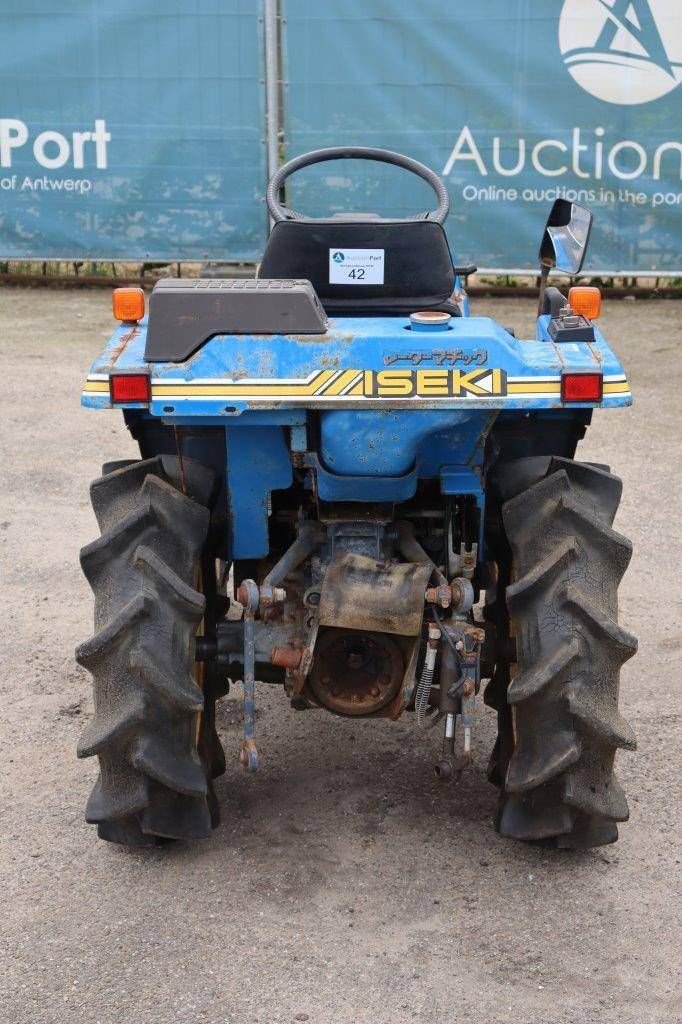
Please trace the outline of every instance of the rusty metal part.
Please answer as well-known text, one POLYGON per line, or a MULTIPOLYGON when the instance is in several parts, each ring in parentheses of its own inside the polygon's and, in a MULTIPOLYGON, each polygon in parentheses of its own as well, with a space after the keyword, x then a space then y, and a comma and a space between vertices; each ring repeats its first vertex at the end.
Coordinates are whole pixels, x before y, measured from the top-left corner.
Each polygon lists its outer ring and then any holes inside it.
POLYGON ((243 581, 238 590, 238 599, 243 606, 244 632, 244 644, 243 648, 244 668, 243 686, 244 690, 244 738, 240 754, 240 762, 250 773, 258 770, 260 761, 254 738, 255 726, 255 642, 254 619, 259 602, 259 593, 257 585, 253 580, 248 579, 243 581))
POLYGON ((473 587, 469 579, 464 577, 457 577, 451 581, 450 587, 453 613, 463 614, 469 612, 473 606, 474 602, 474 592, 473 587))
POLYGON ((469 579, 462 577, 456 577, 451 583, 428 587, 425 592, 425 601, 430 604, 434 604, 443 609, 452 608, 453 613, 461 614, 469 611, 474 604, 474 591, 469 579))
POLYGON ((468 696, 463 696, 461 704, 461 708, 458 720, 463 732, 463 737, 462 750, 461 754, 455 757, 455 762, 456 770, 459 772, 472 765, 473 757, 473 753, 471 745, 471 735, 474 722, 475 702, 475 692, 468 696))
MULTIPOLYGON (((277 568, 277 566, 275 566, 264 582, 259 587, 254 583, 258 597, 258 603, 265 609, 270 609, 274 606, 282 603, 286 600, 287 596, 286 590, 278 586, 274 586, 270 583, 266 582, 268 579, 277 568)), ((242 581, 236 592, 236 599, 243 605, 249 601, 253 595, 251 590, 244 584, 249 584, 253 581, 242 581)))
MULTIPOLYGON (((434 765, 434 772, 439 781, 446 781, 452 778, 455 772, 454 763, 455 753, 454 749, 456 716, 460 708, 460 700, 452 694, 459 675, 459 656, 455 645, 448 643, 443 644, 440 668, 438 699, 439 716, 445 718, 442 754, 441 760, 434 765)), ((449 637, 448 626, 442 627, 445 638, 449 637)))
POLYGON ((314 609, 319 607, 321 597, 319 585, 308 588, 303 595, 303 603, 307 608, 314 609))
POLYGON ((286 591, 280 587, 273 587, 263 584, 260 588, 260 601, 263 606, 268 607, 274 605, 283 603, 286 599, 286 591))
POLYGON ((420 635, 423 616, 424 594, 432 568, 432 563, 405 563, 395 564, 379 562, 374 559, 348 552, 339 552, 330 562, 324 577, 319 608, 319 621, 321 626, 338 627, 363 631, 373 631, 408 636, 420 635))
POLYGON ((317 522, 311 521, 305 521, 300 524, 297 538, 268 573, 261 584, 261 599, 266 603, 274 601, 274 589, 284 581, 288 574, 304 562, 320 545, 324 539, 323 530, 317 522))
POLYGON ((121 338, 118 343, 111 351, 107 352, 107 357, 112 370, 115 363, 122 354, 130 342, 136 337, 140 330, 139 325, 135 322, 130 328, 121 338))
POLYGON ((475 713, 476 696, 480 683, 480 660, 481 648, 485 640, 485 631, 472 623, 464 622, 461 626, 461 638, 457 645, 459 652, 461 672, 461 687, 460 710, 458 721, 462 728, 463 738, 461 755, 456 760, 456 770, 460 772, 471 764, 473 754, 471 744, 471 739, 475 713))
POLYGON ((239 586, 236 593, 236 599, 243 607, 245 616, 247 611, 253 616, 258 607, 259 599, 259 589, 253 580, 245 579, 239 586))
POLYGON ((455 646, 445 642, 442 647, 439 678, 438 701, 439 711, 443 714, 457 713, 459 709, 459 700, 454 691, 460 675, 459 656, 455 646))
MULTIPOLYGON (((232 666, 232 670, 241 673, 242 669, 233 668, 243 656, 244 638, 244 621, 230 621, 217 622, 215 637, 199 636, 195 642, 195 661, 213 661, 222 666, 232 666)), ((259 672, 265 673, 271 664, 270 660, 271 652, 276 648, 287 648, 295 645, 295 625, 281 621, 266 621, 259 619, 254 622, 255 650, 255 657, 259 672)), ((267 676, 259 678, 259 681, 267 682, 275 680, 267 676)), ((277 682, 281 682, 281 678, 277 677, 277 682)))
POLYGON ((308 624, 308 631, 305 645, 302 649, 299 665, 294 669, 288 669, 286 675, 285 690, 290 697, 301 695, 304 688, 313 660, 319 627, 319 622, 316 615, 313 615, 308 624))
POLYGON ((270 657, 270 662, 276 666, 291 670, 297 670, 300 666, 304 650, 291 647, 277 647, 272 650, 270 657))
POLYGON ((433 310, 425 310, 423 311, 416 311, 410 314, 410 320, 412 324, 421 325, 433 325, 443 327, 448 324, 451 318, 451 314, 445 312, 433 310))
MULTIPOLYGON (((441 659, 438 704, 441 715, 445 715, 445 727, 441 760, 433 767, 436 775, 442 782, 458 775, 472 762, 471 741, 476 695, 480 679, 480 655, 486 632, 463 617, 454 616, 446 622, 441 621, 434 609, 433 613, 445 642, 441 659), (455 751, 455 727, 457 722, 462 728, 462 750, 458 755, 455 751)), ((470 584, 465 580, 465 592, 470 584)))
POLYGON ((480 660, 481 648, 485 640, 485 630, 465 620, 460 621, 451 620, 450 634, 455 628, 459 634, 455 644, 460 662, 460 679, 449 689, 453 696, 461 694, 465 698, 473 697, 477 691, 480 681, 480 660))
POLYGON ((299 670, 302 674, 307 675, 313 660, 315 645, 319 628, 319 622, 315 617, 310 624, 307 644, 304 648, 299 670))
POLYGON ((463 577, 471 579, 475 572, 478 556, 478 545, 474 543, 471 548, 467 548, 463 543, 460 549, 460 571, 463 577))
POLYGON ((461 691, 463 697, 469 697, 475 693, 475 683, 473 679, 467 677, 462 684, 461 691))
POLYGON ((434 766, 434 771, 438 779, 442 781, 447 781, 455 774, 455 735, 456 715, 454 711, 448 711, 445 716, 445 726, 443 742, 443 749, 441 761, 434 766))
POLYGON ((247 771, 252 772, 257 771, 260 765, 260 758, 254 739, 245 739, 242 744, 239 756, 239 762, 247 771))
POLYGON ((448 586, 447 578, 443 574, 436 566, 414 536, 412 525, 405 521, 396 521, 394 528, 398 549, 407 562, 414 563, 427 564, 431 571, 430 575, 435 575, 439 585, 448 586))
POLYGON ((403 657, 399 644, 387 634, 378 632, 355 632, 345 629, 330 628, 320 632, 316 646, 313 664, 308 680, 310 689, 320 704, 341 715, 358 716, 371 715, 388 705, 398 695, 402 685, 404 670, 403 657))
POLYGON ((446 609, 450 607, 452 600, 452 595, 450 585, 442 584, 436 587, 428 587, 425 593, 425 599, 427 603, 436 604, 441 608, 446 609))

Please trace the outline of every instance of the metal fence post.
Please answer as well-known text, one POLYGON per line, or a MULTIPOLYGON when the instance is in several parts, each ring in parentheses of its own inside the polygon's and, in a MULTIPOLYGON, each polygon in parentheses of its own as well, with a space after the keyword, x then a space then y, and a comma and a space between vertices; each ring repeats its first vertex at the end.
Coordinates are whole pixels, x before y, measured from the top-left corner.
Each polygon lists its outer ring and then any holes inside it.
POLYGON ((280 96, 281 80, 281 71, 279 25, 279 0, 264 0, 263 14, 264 20, 265 80, 267 155, 268 174, 269 178, 279 166, 279 154, 281 123, 280 96))

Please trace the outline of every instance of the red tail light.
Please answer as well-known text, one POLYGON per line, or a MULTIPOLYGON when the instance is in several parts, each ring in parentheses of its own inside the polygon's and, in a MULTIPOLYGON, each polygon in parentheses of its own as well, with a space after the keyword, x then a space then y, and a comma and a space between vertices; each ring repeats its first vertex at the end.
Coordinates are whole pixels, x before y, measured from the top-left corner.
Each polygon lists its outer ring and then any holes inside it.
POLYGON ((150 377, 146 374, 112 374, 109 379, 110 387, 110 396, 112 404, 123 404, 132 402, 149 404, 151 397, 150 377))
POLYGON ((580 402, 601 402, 603 395, 603 378, 601 374, 589 372, 562 373, 561 384, 561 395, 563 403, 580 402))

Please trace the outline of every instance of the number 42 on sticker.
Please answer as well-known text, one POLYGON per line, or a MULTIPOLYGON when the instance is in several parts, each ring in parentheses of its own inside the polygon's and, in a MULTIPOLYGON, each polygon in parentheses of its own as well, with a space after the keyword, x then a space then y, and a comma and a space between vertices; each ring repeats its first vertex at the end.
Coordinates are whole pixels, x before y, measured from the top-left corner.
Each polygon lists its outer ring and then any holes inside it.
POLYGON ((384 283, 384 273, 385 249, 337 249, 331 248, 329 252, 329 283, 334 284, 359 285, 380 285, 384 283))

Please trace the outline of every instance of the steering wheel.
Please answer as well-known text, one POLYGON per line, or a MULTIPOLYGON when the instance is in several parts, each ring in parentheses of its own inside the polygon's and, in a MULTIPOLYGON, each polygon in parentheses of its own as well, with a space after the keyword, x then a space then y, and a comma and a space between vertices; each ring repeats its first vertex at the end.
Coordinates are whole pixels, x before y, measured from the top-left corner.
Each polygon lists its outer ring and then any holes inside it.
POLYGON ((333 147, 312 151, 290 160, 275 172, 269 181, 266 194, 266 200, 269 212, 275 222, 310 219, 280 203, 279 198, 280 190, 287 179, 298 170, 318 163, 343 159, 353 159, 368 160, 398 166, 416 175, 426 181, 432 188, 438 200, 438 204, 435 210, 422 213, 411 219, 434 221, 442 225, 448 216, 450 203, 448 191, 442 179, 433 171, 425 165, 411 158, 395 152, 383 149, 363 147, 333 147))

